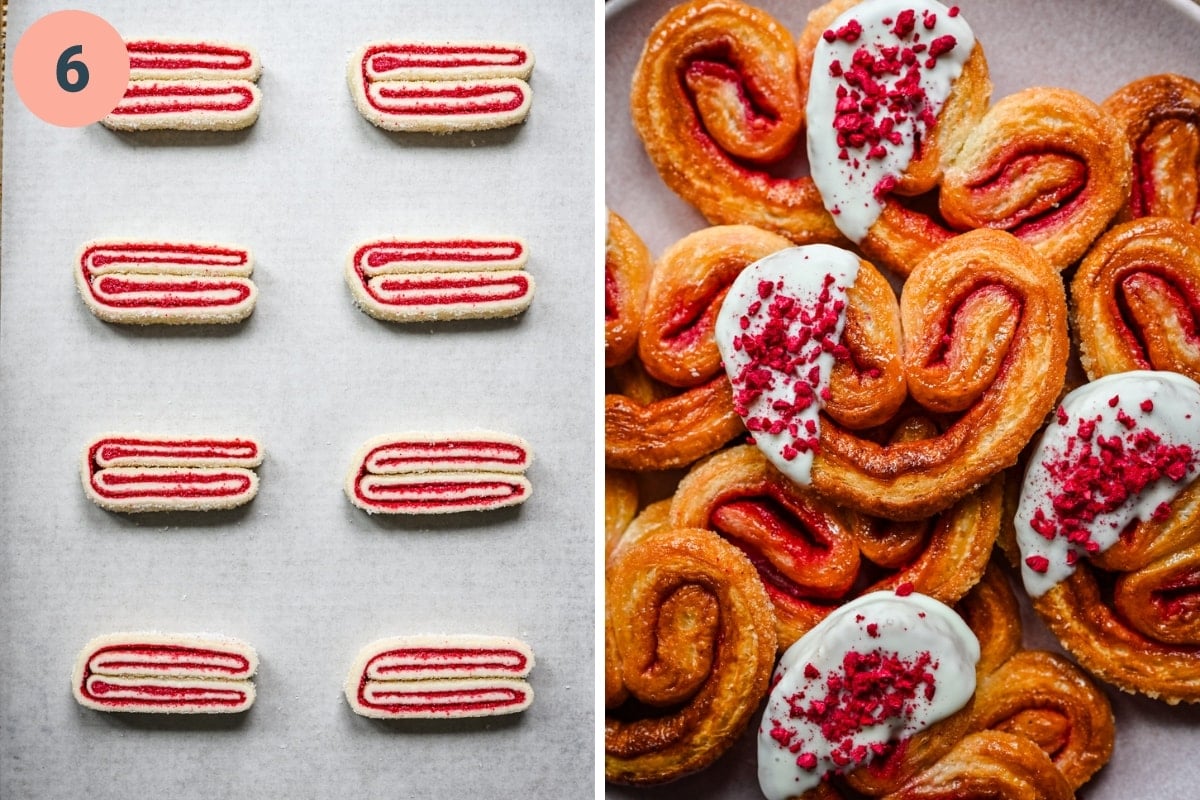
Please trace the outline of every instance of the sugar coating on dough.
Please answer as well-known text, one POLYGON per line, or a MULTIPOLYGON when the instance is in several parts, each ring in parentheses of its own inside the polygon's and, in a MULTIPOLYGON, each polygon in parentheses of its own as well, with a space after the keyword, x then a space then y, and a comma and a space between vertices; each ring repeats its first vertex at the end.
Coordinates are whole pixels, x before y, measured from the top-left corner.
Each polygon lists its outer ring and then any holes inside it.
POLYGON ((116 324, 231 324, 244 320, 254 311, 258 289, 250 277, 253 270, 253 259, 249 251, 240 247, 218 244, 129 239, 99 239, 83 243, 75 259, 75 273, 77 288, 86 305, 99 319, 116 324))
POLYGON ((252 470, 263 462, 263 449, 256 440, 246 437, 234 438, 146 436, 138 434, 106 434, 91 441, 82 453, 81 476, 85 494, 100 507, 113 512, 132 513, 168 511, 205 511, 235 508, 251 501, 258 491, 258 475, 252 470))
POLYGON ((527 81, 534 64, 533 54, 525 45, 497 42, 383 42, 365 44, 352 54, 347 73, 351 94, 360 113, 374 125, 390 131, 446 133, 501 128, 522 122, 527 117, 533 95, 527 81))
POLYGON ((169 130, 196 131, 240 130, 254 124, 260 112, 261 92, 255 83, 261 73, 261 61, 253 48, 216 41, 147 38, 127 41, 131 67, 130 80, 125 96, 100 123, 111 129, 124 131, 169 130))
POLYGON ((355 302, 364 312, 377 319, 394 322, 418 322, 511 317, 524 312, 532 303, 535 287, 534 277, 523 269, 527 259, 527 248, 523 240, 513 237, 504 239, 461 237, 456 239, 400 238, 367 242, 355 248, 347 259, 345 277, 355 302))
POLYGON ((533 700, 533 690, 525 679, 534 666, 534 654, 527 644, 515 638, 483 635, 461 635, 443 636, 417 635, 383 639, 370 643, 359 652, 348 674, 344 689, 347 700, 355 713, 371 718, 410 719, 462 718, 516 713, 527 709, 533 700))
POLYGON ((78 703, 97 711, 118 712, 201 714, 235 713, 247 710, 254 702, 256 694, 252 679, 258 667, 258 656, 253 647, 237 639, 203 634, 115 633, 94 637, 80 652, 72 672, 72 691, 78 703))
POLYGON ((470 431, 450 434, 411 433, 392 434, 371 438, 356 454, 345 484, 345 491, 352 504, 371 514, 436 514, 491 510, 517 505, 526 501, 532 492, 532 486, 523 474, 532 462, 532 451, 524 440, 517 436, 489 431, 470 431))

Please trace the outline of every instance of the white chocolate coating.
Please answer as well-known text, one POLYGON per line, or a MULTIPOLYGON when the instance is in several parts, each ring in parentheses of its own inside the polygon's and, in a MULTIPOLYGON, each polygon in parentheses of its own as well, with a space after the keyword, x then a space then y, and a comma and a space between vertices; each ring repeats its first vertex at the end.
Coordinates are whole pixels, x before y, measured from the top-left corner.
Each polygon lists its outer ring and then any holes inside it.
POLYGON ((793 703, 818 702, 825 691, 827 677, 841 674, 846 653, 878 651, 912 662, 927 653, 933 656, 927 669, 937 679, 930 698, 920 691, 906 707, 906 712, 852 733, 854 747, 888 743, 908 738, 962 709, 975 692, 975 667, 980 655, 978 640, 962 619, 950 608, 924 595, 899 596, 891 592, 872 592, 840 607, 788 649, 779 663, 758 736, 759 783, 767 800, 784 800, 797 797, 818 784, 825 772, 839 768, 831 756, 836 743, 827 742, 818 724, 792 713, 793 703), (797 765, 797 752, 816 755, 814 766, 810 770, 797 765))
MULTIPOLYGON (((1069 559, 1082 558, 1089 554, 1084 542, 1071 542, 1064 534, 1047 538, 1034 529, 1034 520, 1040 509, 1042 517, 1056 521, 1072 515, 1055 511, 1052 498, 1063 491, 1062 476, 1056 477, 1046 464, 1078 461, 1076 454, 1090 448, 1100 437, 1126 439, 1126 447, 1132 447, 1131 437, 1144 430, 1153 432, 1165 446, 1188 445, 1200 457, 1200 385, 1177 373, 1154 371, 1135 371, 1105 376, 1070 393, 1061 404, 1060 420, 1065 413, 1066 423, 1051 421, 1031 453, 1014 522, 1021 555, 1022 580, 1030 596, 1038 597, 1076 571, 1069 559), (1078 439, 1080 422, 1096 421, 1090 442, 1078 439), (1027 560, 1041 558, 1048 562, 1045 571, 1034 570, 1027 560), (1144 410, 1142 404, 1148 400, 1153 408, 1144 410), (1113 397, 1119 398, 1118 404, 1109 406, 1113 397), (1121 424, 1121 413, 1131 422, 1121 424)), ((1183 480, 1160 477, 1110 511, 1097 514, 1085 527, 1101 553, 1117 542, 1122 531, 1134 520, 1149 520, 1161 503, 1169 504, 1200 470, 1195 456, 1183 480)))
MULTIPOLYGON (((770 321, 770 301, 762 300, 760 287, 764 281, 773 284, 777 295, 794 298, 800 306, 809 309, 817 307, 828 276, 833 278, 825 305, 831 308, 841 303, 831 339, 838 343, 844 330, 846 293, 858 275, 859 258, 848 251, 828 245, 809 245, 782 250, 763 258, 744 269, 732 285, 719 311, 715 326, 715 337, 736 397, 741 387, 740 375, 756 361, 739 343, 741 336, 757 336, 770 321)), ((799 347, 797 355, 804 356, 803 363, 786 373, 772 370, 772 386, 747 405, 745 416, 756 444, 774 466, 797 483, 810 484, 813 450, 795 446, 797 438, 814 441, 819 434, 819 413, 824 404, 823 391, 827 391, 835 356, 814 339, 799 347), (777 432, 753 428, 752 418, 779 418, 772 406, 778 402, 793 402, 797 384, 807 384, 812 390, 814 402, 804 410, 790 417, 788 426, 777 432), (815 365, 820 377, 811 383, 808 376, 815 365)), ((788 332, 799 334, 804 324, 797 320, 788 332)))
MULTIPOLYGON (((838 88, 847 86, 844 77, 833 77, 830 72, 832 61, 849 68, 856 51, 864 47, 877 54, 880 47, 912 46, 912 35, 900 38, 893 32, 894 21, 903 10, 915 10, 917 22, 914 32, 925 45, 940 36, 954 36, 955 48, 937 58, 932 68, 923 65, 928 52, 918 55, 921 88, 926 99, 925 106, 937 116, 974 45, 974 34, 961 15, 952 18, 947 7, 933 0, 868 0, 844 12, 828 29, 837 30, 853 19, 862 25, 862 33, 855 42, 819 40, 815 52, 806 110, 808 155, 812 177, 840 231, 854 242, 861 243, 883 209, 875 189, 886 176, 900 177, 914 157, 914 141, 926 126, 913 113, 894 123, 899 143, 884 141, 882 157, 868 156, 869 146, 848 148, 848 159, 838 158, 843 148, 838 141, 835 119, 838 115, 838 88), (936 14, 936 24, 928 30, 921 21, 925 13, 936 14)), ((901 76, 891 75, 877 80, 892 89, 901 76)), ((881 112, 878 119, 892 116, 881 112)))

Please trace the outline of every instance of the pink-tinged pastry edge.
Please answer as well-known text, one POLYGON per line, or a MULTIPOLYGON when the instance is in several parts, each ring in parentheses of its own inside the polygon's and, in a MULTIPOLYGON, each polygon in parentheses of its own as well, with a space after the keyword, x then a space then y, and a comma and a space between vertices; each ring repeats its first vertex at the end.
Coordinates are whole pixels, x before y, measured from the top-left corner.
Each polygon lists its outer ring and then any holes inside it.
POLYGON ((81 650, 72 672, 72 691, 76 701, 87 708, 108 712, 202 714, 237 713, 247 710, 255 700, 255 687, 251 679, 257 670, 258 656, 253 647, 235 639, 205 635, 142 633, 116 633, 96 637, 81 650))
POLYGON ((145 436, 137 434, 107 434, 92 440, 84 449, 81 467, 81 478, 86 496, 104 510, 123 513, 170 511, 204 511, 230 509, 243 505, 253 499, 258 489, 258 476, 252 469, 262 463, 262 446, 252 438, 180 437, 145 436), (106 456, 106 451, 121 446, 133 451, 117 457, 106 456), (138 484, 174 484, 176 488, 136 489, 138 484), (116 489, 122 485, 131 486, 128 490, 116 489))
POLYGON ((533 699, 533 689, 525 679, 535 664, 532 650, 520 640, 508 637, 460 635, 394 637, 373 642, 361 650, 349 672, 344 689, 348 702, 357 715, 385 719, 449 719, 517 713, 529 707, 533 699))
POLYGON ((243 321, 253 312, 258 292, 250 276, 253 270, 253 260, 249 251, 243 248, 221 244, 130 239, 97 239, 83 243, 75 257, 75 277, 80 296, 93 314, 103 321, 116 324, 230 324, 243 321), (214 293, 233 297, 217 300, 207 299, 214 293), (110 282, 112 286, 108 292, 103 291, 110 282), (110 258, 111 263, 96 264, 110 258))

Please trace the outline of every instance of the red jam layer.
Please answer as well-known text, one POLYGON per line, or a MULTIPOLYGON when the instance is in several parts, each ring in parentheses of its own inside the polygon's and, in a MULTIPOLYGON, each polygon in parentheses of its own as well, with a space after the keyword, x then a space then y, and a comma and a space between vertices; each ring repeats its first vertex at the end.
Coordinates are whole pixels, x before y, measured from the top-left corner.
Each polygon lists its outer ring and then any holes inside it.
POLYGON ((397 306, 440 306, 466 304, 483 305, 506 302, 526 297, 531 289, 528 277, 522 274, 509 274, 500 278, 486 273, 468 273, 450 278, 445 276, 433 278, 414 273, 403 277, 391 277, 367 286, 372 298, 383 304, 397 306), (493 288, 498 291, 486 292, 481 290, 493 288))
POLYGON ((364 64, 377 73, 385 73, 392 70, 418 68, 444 68, 449 69, 465 67, 509 66, 514 67, 527 64, 528 54, 522 49, 485 45, 472 46, 460 45, 436 45, 417 43, 401 44, 386 44, 369 49, 364 56, 364 64))
POLYGON ((249 251, 212 246, 189 244, 131 242, 126 244, 105 244, 91 246, 81 254, 81 268, 91 278, 91 270, 101 268, 113 263, 137 265, 148 264, 164 264, 202 267, 206 269, 217 267, 242 268, 249 262, 249 251))
POLYGON ((97 703, 115 708, 129 708, 167 706, 186 706, 192 708, 219 707, 232 708, 244 705, 247 699, 246 692, 233 689, 190 686, 176 686, 167 681, 159 682, 150 681, 135 685, 124 685, 107 682, 100 678, 85 677, 81 689, 82 695, 97 703), (110 697, 109 692, 118 693, 124 696, 110 697), (137 693, 134 697, 125 696, 131 692, 137 693))
POLYGON ((131 69, 189 70, 195 68, 236 71, 248 68, 252 65, 251 54, 245 49, 201 43, 181 43, 150 40, 139 40, 126 43, 131 69))
POLYGON ((504 442, 456 440, 454 441, 425 442, 396 441, 379 446, 370 451, 364 459, 364 464, 369 465, 369 472, 386 473, 409 464, 431 462, 451 466, 469 465, 475 468, 491 464, 519 466, 527 463, 530 457, 524 448, 504 442))
POLYGON ((525 249, 519 241, 509 240, 484 240, 463 239, 443 241, 419 241, 407 242, 381 241, 364 245, 355 252, 354 261, 356 265, 379 269, 393 263, 420 262, 444 263, 448 265, 495 262, 509 263, 521 257, 525 249))
POLYGON ((245 281, 197 278, 188 281, 170 282, 152 282, 110 275, 104 275, 92 285, 92 294, 100 304, 115 308, 207 308, 239 305, 251 295, 250 285, 245 281), (118 299, 112 296, 132 293, 134 297, 118 299), (224 293, 219 297, 213 297, 213 293, 224 293))
POLYGON ((254 95, 249 84, 212 87, 180 82, 135 81, 130 83, 124 97, 111 114, 121 116, 185 113, 194 111, 209 112, 240 112, 250 107, 254 101, 254 95), (232 95, 237 97, 231 100, 211 98, 228 98, 232 95))
POLYGON ((88 660, 88 670, 110 675, 115 672, 134 675, 145 675, 157 672, 174 672, 180 670, 203 670, 207 672, 220 673, 233 677, 248 676, 250 665, 248 659, 240 653, 223 651, 206 648, 183 647, 175 645, 137 644, 104 647, 96 651, 88 660))
POLYGON ((526 490, 522 483, 491 479, 467 482, 431 481, 393 485, 378 485, 373 487, 371 495, 366 494, 362 485, 363 479, 373 476, 361 474, 355 484, 355 493, 360 502, 371 507, 388 510, 424 510, 485 509, 508 503, 525 496, 526 490), (386 495, 403 494, 412 496, 402 500, 387 500, 386 495), (458 495, 454 497, 444 497, 450 493, 458 495), (473 488, 478 494, 470 493, 473 488), (460 493, 468 491, 465 496, 460 493))
POLYGON ((215 440, 211 439, 189 439, 167 440, 144 439, 135 437, 104 438, 93 444, 89 451, 89 460, 94 468, 102 462, 107 466, 115 466, 136 461, 138 466, 178 465, 181 460, 207 461, 216 460, 236 462, 258 459, 259 453, 256 442, 240 439, 215 440))
POLYGON ((510 83, 506 85, 487 84, 483 85, 456 82, 443 86, 428 83, 418 84, 406 84, 395 82, 380 82, 377 89, 378 101, 375 90, 367 91, 367 97, 371 106, 384 113, 399 116, 466 116, 496 114, 519 109, 526 99, 526 91, 523 83, 510 83), (402 108, 387 104, 388 100, 395 101, 420 101, 416 103, 404 103, 402 108), (466 100, 466 103, 448 103, 444 100, 466 100))
POLYGON ((238 496, 252 489, 252 480, 243 471, 228 472, 206 468, 191 468, 174 473, 144 475, 120 473, 114 474, 112 470, 103 470, 93 475, 91 485, 97 495, 110 499, 149 498, 184 498, 191 499, 238 496), (145 484, 173 484, 172 488, 146 489, 145 484), (222 484, 215 487, 210 484, 222 484))
POLYGON ((368 663, 363 673, 380 676, 425 671, 439 668, 458 674, 466 672, 485 672, 489 674, 500 672, 522 675, 528 671, 528 660, 522 652, 509 649, 463 648, 451 647, 422 647, 390 650, 376 655, 368 663), (390 660, 396 660, 391 663, 379 664, 390 660))
POLYGON ((427 690, 401 689, 391 692, 379 690, 372 692, 373 699, 368 699, 364 692, 366 680, 360 686, 358 699, 362 705, 387 711, 396 715, 427 713, 452 715, 458 713, 500 710, 524 704, 529 694, 511 687, 489 687, 485 685, 477 689, 441 690, 427 690), (396 702, 383 702, 390 697, 396 697, 396 702))

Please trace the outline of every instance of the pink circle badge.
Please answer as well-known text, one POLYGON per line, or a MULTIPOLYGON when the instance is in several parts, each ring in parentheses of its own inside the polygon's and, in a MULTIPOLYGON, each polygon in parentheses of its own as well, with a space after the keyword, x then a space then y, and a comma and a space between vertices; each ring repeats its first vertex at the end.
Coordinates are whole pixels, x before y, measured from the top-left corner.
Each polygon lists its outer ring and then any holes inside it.
POLYGON ((126 92, 130 71, 128 51, 120 35, 105 19, 83 11, 59 11, 41 18, 32 25, 19 40, 13 53, 12 72, 17 93, 28 109, 45 122, 64 127, 79 127, 99 121, 115 108, 126 92))

